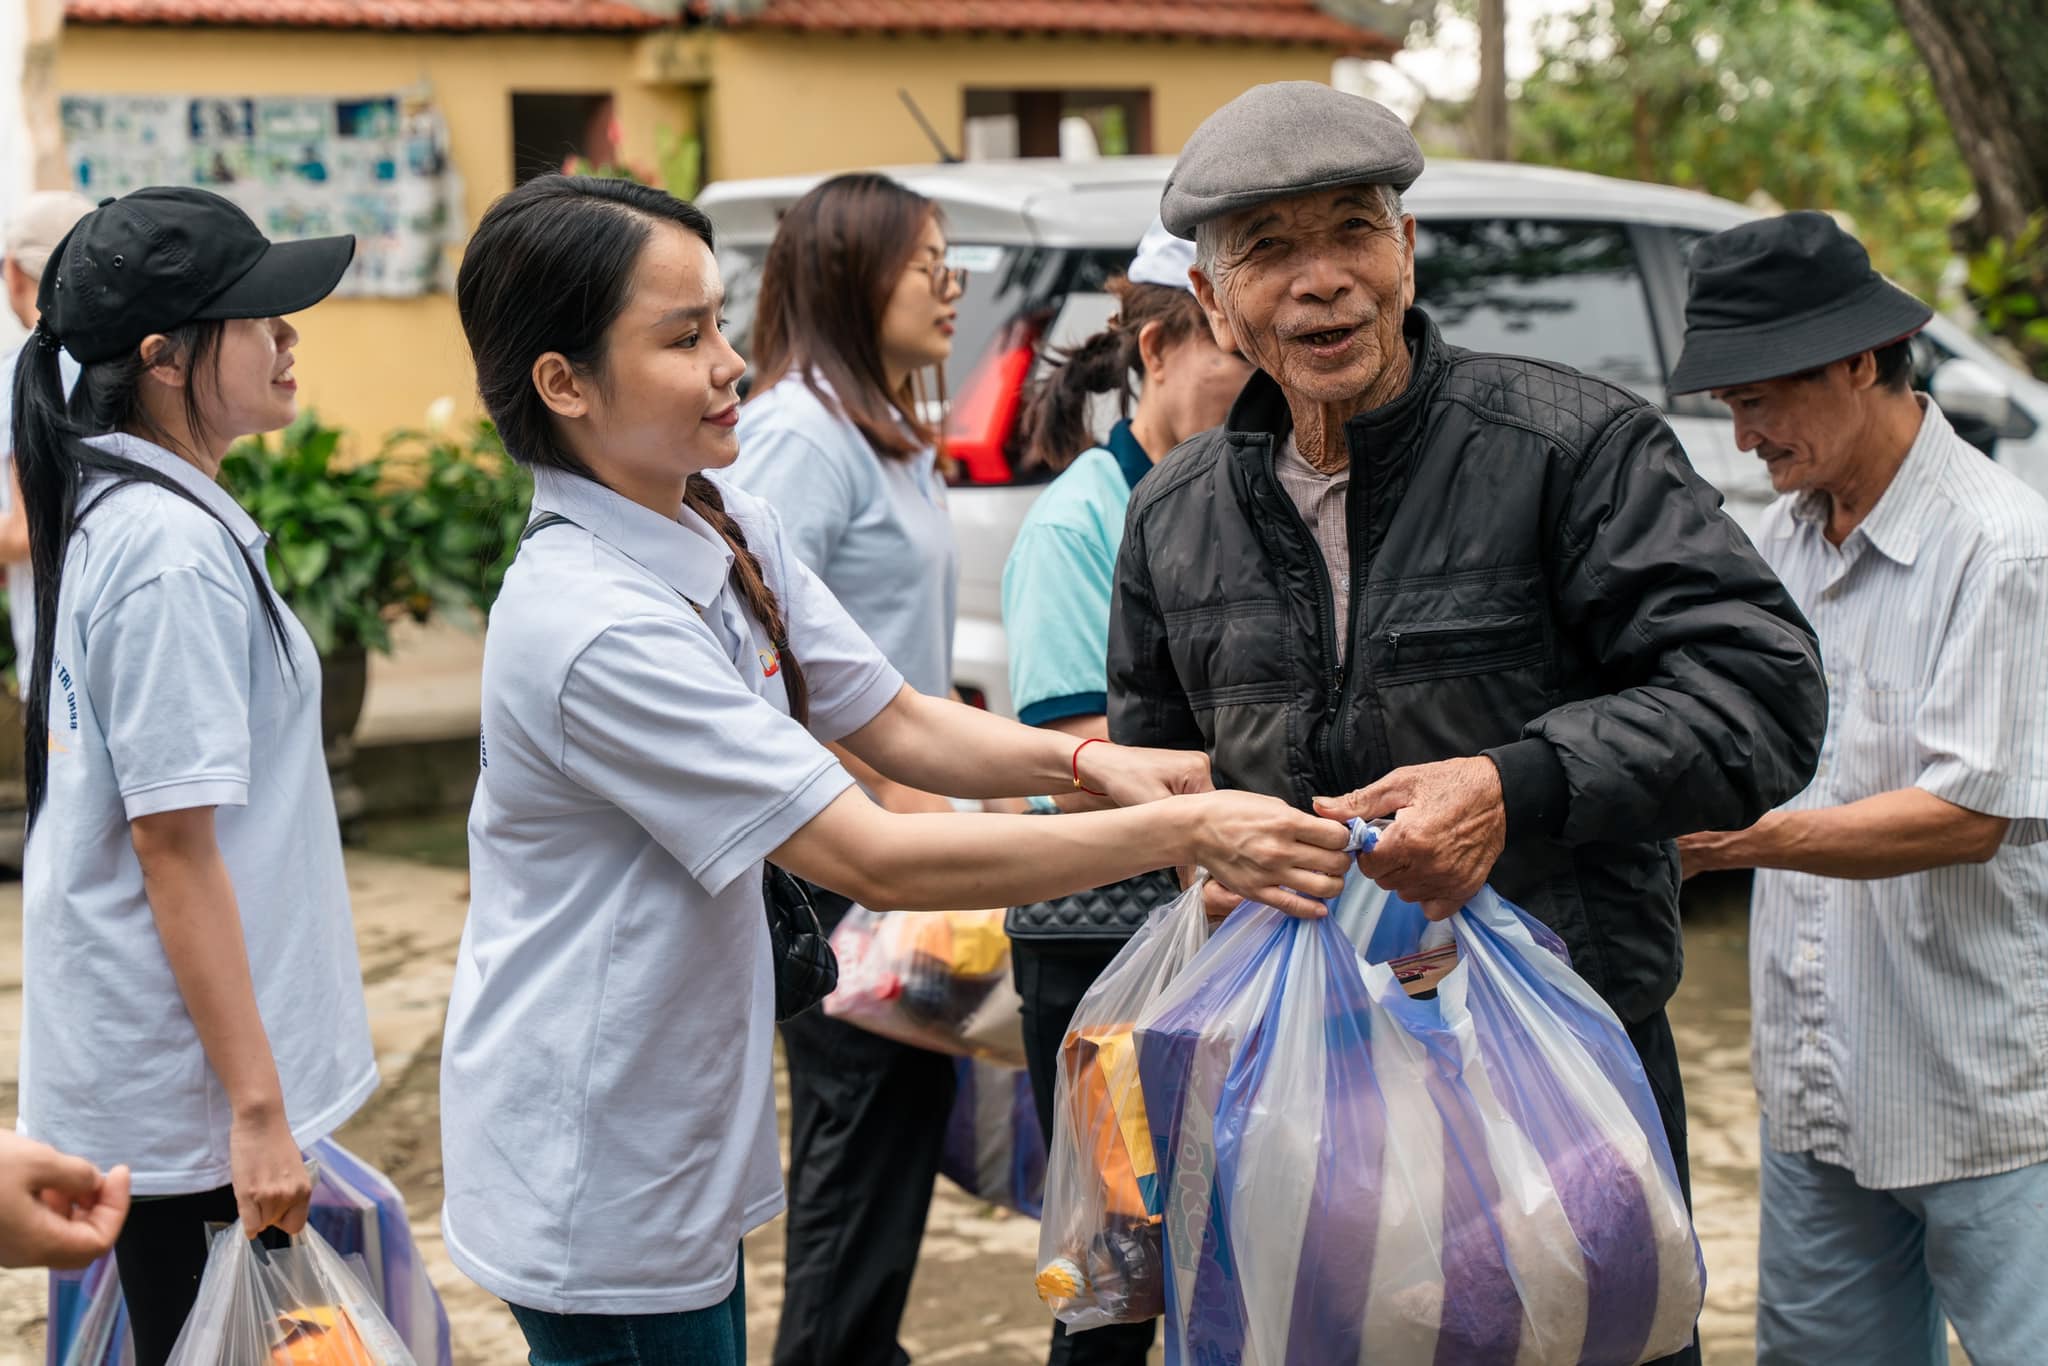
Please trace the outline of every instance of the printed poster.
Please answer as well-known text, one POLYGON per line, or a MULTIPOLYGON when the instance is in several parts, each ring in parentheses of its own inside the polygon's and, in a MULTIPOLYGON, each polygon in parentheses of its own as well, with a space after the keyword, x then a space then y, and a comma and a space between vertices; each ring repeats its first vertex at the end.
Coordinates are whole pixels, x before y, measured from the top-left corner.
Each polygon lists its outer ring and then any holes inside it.
POLYGON ((62 100, 62 116, 74 181, 80 191, 95 200, 150 185, 197 185, 232 199, 274 240, 353 232, 358 239, 355 257, 336 294, 346 296, 404 297, 451 287, 451 272, 444 246, 457 239, 461 186, 450 159, 445 123, 424 91, 350 98, 287 96, 68 95, 62 100))

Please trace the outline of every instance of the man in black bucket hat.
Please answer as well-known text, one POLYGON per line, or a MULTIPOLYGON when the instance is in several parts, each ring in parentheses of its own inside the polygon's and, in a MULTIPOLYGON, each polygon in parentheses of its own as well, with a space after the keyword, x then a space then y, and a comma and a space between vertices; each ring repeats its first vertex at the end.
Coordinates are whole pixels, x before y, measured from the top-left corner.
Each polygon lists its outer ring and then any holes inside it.
POLYGON ((1817 629, 1832 701, 1821 768, 1809 789, 1749 829, 1681 840, 1686 871, 1755 867, 1751 952, 1754 1072, 1764 1118, 1757 1349, 1762 1366, 1833 1361, 1945 1364, 1947 1316, 1975 1362, 2038 1362, 2048 1333, 2048 1027, 2048 502, 1963 442, 1930 398, 1912 391, 1907 341, 1932 311, 1873 271, 1864 247, 1823 214, 1797 212, 1711 236, 1695 248, 1685 348, 1671 388, 1710 391, 1730 407, 1739 446, 1763 458, 1781 498, 1765 516, 1758 546, 1817 629))

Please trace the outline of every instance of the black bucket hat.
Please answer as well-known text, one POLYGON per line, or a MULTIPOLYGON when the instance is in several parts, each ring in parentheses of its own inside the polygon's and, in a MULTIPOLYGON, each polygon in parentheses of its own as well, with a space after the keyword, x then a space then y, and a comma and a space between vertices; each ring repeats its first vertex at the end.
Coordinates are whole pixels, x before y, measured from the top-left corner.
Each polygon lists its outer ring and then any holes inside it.
POLYGON ((131 353, 145 338, 194 321, 278 317, 304 310, 332 293, 353 257, 355 237, 340 236, 271 243, 241 209, 218 194, 192 187, 153 187, 101 201, 57 246, 39 284, 40 333, 66 348, 83 365, 131 353))
POLYGON ((1863 245, 1822 212, 1799 211, 1729 229, 1699 241, 1693 252, 1683 351, 1668 385, 1673 395, 1720 389, 1798 374, 1905 339, 1920 331, 1934 315, 1929 306, 1887 280, 1873 268, 1863 245))

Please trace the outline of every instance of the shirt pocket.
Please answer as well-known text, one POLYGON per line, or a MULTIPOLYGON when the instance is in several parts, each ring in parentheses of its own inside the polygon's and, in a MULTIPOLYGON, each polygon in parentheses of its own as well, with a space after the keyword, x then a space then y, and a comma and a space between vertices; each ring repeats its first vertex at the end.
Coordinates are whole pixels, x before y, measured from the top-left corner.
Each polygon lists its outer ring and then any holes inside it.
POLYGON ((1899 687, 1861 678, 1843 715, 1836 783, 1837 796, 1849 802, 1912 785, 1921 768, 1912 724, 1923 693, 1918 687, 1899 687))

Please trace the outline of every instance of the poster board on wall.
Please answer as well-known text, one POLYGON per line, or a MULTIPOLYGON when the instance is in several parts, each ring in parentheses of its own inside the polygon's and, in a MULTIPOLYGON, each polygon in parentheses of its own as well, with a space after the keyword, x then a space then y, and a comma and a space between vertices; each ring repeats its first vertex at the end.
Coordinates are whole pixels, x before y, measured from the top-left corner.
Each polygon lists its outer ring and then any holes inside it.
POLYGON ((72 178, 80 192, 96 200, 150 185, 197 185, 237 202, 267 236, 280 240, 348 233, 358 238, 355 258, 335 294, 362 297, 409 297, 450 286, 444 245, 456 239, 461 188, 449 156, 446 123, 423 91, 359 97, 120 95, 71 94, 61 104, 72 178))

